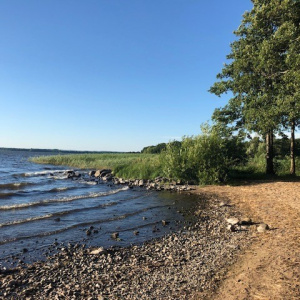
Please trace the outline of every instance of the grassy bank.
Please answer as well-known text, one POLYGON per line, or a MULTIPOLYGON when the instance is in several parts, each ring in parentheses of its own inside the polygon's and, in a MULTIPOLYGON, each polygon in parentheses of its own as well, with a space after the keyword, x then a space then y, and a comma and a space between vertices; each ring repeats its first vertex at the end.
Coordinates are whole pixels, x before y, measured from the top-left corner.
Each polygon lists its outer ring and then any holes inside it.
POLYGON ((31 161, 36 163, 58 165, 64 165, 66 166, 84 169, 96 169, 111 168, 116 176, 131 179, 137 178, 152 179, 162 174, 159 155, 153 154, 147 154, 117 153, 115 154, 78 154, 66 155, 44 156, 31 158, 31 161))

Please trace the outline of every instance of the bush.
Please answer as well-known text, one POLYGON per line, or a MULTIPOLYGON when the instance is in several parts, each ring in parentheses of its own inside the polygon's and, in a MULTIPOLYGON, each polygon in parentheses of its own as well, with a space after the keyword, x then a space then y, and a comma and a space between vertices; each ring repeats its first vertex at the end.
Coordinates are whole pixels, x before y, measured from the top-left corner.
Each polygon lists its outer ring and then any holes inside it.
POLYGON ((216 131, 206 126, 202 128, 202 134, 194 137, 183 137, 182 144, 170 143, 166 145, 166 150, 162 152, 160 156, 163 172, 165 176, 176 180, 183 180, 184 182, 204 184, 213 184, 226 181, 229 167, 233 163, 227 146, 229 140, 220 136, 217 131, 216 131))

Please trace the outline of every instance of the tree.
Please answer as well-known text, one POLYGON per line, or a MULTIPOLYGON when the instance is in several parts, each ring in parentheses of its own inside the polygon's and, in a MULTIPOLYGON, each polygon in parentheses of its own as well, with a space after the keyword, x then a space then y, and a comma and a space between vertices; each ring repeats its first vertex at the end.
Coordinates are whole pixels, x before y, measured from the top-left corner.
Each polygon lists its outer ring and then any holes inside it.
POLYGON ((291 160, 290 173, 294 176, 296 172, 295 161, 295 130, 300 124, 300 25, 300 1, 284 1, 285 9, 284 19, 281 25, 278 29, 276 35, 278 43, 278 46, 286 50, 284 54, 285 60, 285 70, 283 74, 283 83, 281 89, 281 94, 278 100, 278 104, 283 112, 283 124, 285 128, 291 128, 290 149, 290 154, 291 160))
POLYGON ((238 30, 234 32, 238 39, 231 44, 231 52, 227 57, 229 63, 225 65, 221 73, 217 75, 218 80, 210 89, 211 92, 219 96, 224 93, 232 92, 232 96, 227 106, 215 112, 214 118, 229 123, 234 123, 239 126, 243 126, 247 131, 253 131, 265 136, 266 140, 266 173, 270 174, 274 174, 273 159, 273 136, 275 131, 279 131, 281 128, 283 112, 282 106, 278 106, 278 100, 282 94, 284 77, 286 73, 286 61, 289 47, 289 43, 284 42, 280 42, 279 28, 286 22, 287 16, 291 9, 289 5, 299 5, 299 1, 291 0, 252 0, 253 4, 252 11, 244 13, 242 22, 238 30))

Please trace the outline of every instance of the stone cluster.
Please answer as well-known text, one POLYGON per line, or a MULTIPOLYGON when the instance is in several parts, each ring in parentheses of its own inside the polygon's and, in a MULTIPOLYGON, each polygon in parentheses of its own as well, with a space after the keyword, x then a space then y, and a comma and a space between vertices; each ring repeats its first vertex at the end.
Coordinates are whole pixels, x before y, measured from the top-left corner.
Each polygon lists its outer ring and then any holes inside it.
MULTIPOLYGON (((228 268, 235 260, 238 252, 250 243, 251 236, 247 230, 232 232, 226 229, 227 222, 226 217, 233 216, 241 218, 232 206, 220 206, 217 200, 209 199, 209 204, 212 208, 203 210, 200 206, 194 213, 197 217, 197 222, 187 225, 185 229, 145 243, 125 248, 112 248, 105 249, 100 246, 89 250, 81 245, 70 245, 62 248, 60 252, 48 257, 47 261, 34 263, 25 267, 0 271, 0 299, 67 299, 189 299, 193 299, 194 294, 205 296, 216 288, 228 268)), ((167 221, 162 221, 163 225, 167 225, 167 221)), ((117 232, 113 238, 119 238, 117 232)))

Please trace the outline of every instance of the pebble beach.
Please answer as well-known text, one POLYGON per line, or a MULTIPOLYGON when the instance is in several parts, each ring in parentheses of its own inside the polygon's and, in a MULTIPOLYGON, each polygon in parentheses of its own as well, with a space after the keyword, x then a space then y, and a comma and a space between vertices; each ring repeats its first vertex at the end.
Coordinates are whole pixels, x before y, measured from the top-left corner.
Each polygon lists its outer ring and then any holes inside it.
POLYGON ((242 252, 251 241, 251 230, 240 229, 233 231, 228 229, 227 218, 231 217, 242 218, 240 214, 233 206, 227 205, 212 195, 206 199, 211 209, 184 212, 196 215, 195 222, 188 224, 184 229, 144 243, 123 248, 119 247, 102 248, 101 246, 90 248, 78 244, 66 246, 56 253, 48 257, 46 261, 42 261, 8 270, 2 269, 0 275, 0 299, 6 299, 146 299, 191 299, 195 297, 204 299, 210 295, 219 285, 229 267, 238 259, 238 254, 242 252))

